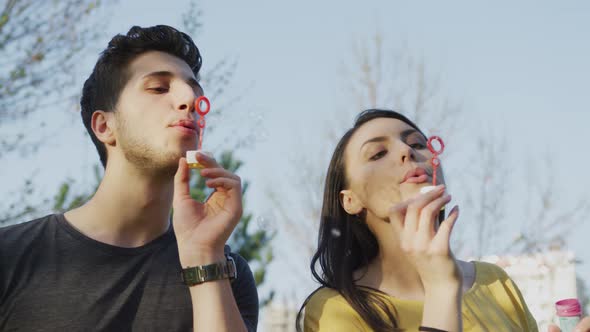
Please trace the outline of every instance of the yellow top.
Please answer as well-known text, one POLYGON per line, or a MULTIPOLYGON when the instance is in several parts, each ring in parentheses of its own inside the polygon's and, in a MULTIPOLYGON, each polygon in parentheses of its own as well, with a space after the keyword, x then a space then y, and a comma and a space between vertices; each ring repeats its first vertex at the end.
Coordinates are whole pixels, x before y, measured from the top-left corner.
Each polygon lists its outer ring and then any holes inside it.
MULTIPOLYGON (((475 281, 473 287, 464 294, 462 300, 463 331, 539 331, 536 322, 529 311, 519 290, 503 269, 495 265, 482 262, 475 262, 475 281)), ((370 327, 337 291, 329 288, 323 288, 314 293, 305 308, 304 331, 334 332, 355 331, 371 331, 370 327)), ((395 315, 399 327, 408 331, 417 331, 422 319, 423 303, 419 301, 397 299, 374 291, 392 304, 390 311, 395 315)))

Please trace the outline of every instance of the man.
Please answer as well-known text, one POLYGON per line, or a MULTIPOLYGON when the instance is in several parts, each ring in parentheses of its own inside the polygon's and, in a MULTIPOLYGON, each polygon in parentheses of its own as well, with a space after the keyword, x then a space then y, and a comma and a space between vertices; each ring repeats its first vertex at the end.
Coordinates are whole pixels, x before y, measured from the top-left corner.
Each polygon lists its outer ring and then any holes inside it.
POLYGON ((97 192, 85 205, 62 214, 49 216, 0 230, 0 330, 49 331, 188 331, 255 331, 258 318, 258 298, 252 274, 244 258, 230 252, 225 244, 242 214, 240 178, 219 166, 213 158, 199 153, 196 158, 203 167, 200 174, 207 179, 207 186, 215 190, 204 204, 193 200, 189 193, 189 170, 184 156, 187 150, 195 150, 198 136, 194 106, 195 99, 204 94, 197 80, 201 64, 200 52, 189 36, 167 25, 147 28, 134 27, 125 35, 115 35, 99 58, 92 73, 85 83, 81 100, 83 122, 98 152, 105 171, 97 192), (173 207, 173 217, 170 223, 170 212, 173 207))

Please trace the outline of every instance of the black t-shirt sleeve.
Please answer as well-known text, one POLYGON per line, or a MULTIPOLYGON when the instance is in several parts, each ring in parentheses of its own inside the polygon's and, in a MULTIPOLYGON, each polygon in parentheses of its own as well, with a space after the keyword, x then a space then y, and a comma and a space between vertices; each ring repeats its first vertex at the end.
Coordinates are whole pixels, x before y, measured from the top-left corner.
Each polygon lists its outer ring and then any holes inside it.
POLYGON ((235 300, 248 331, 256 331, 258 322, 259 302, 257 290, 253 274, 245 259, 241 256, 232 252, 231 255, 235 262, 237 273, 237 278, 233 281, 231 285, 235 300))

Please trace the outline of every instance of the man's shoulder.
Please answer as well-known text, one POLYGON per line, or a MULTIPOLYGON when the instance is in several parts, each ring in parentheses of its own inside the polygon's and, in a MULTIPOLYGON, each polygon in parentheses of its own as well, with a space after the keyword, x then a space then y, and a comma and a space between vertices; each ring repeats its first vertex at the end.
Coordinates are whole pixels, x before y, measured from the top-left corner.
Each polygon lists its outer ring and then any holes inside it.
POLYGON ((236 268, 238 271, 245 268, 249 270, 249 266, 248 263, 245 258, 240 255, 239 253, 232 251, 231 247, 229 245, 225 245, 224 249, 224 253, 226 256, 228 255, 232 257, 236 265, 236 268))
POLYGON ((232 284, 232 289, 241 293, 247 293, 249 289, 254 291, 256 288, 256 283, 251 269, 246 259, 236 252, 232 252, 230 247, 227 244, 224 249, 225 254, 232 257, 236 266, 237 278, 232 284))
POLYGON ((39 218, 24 222, 3 227, 0 228, 0 237, 3 241, 0 241, 2 247, 7 247, 24 242, 28 242, 27 238, 32 240, 43 234, 47 229, 47 228, 52 226, 52 223, 56 221, 57 215, 51 214, 39 218))

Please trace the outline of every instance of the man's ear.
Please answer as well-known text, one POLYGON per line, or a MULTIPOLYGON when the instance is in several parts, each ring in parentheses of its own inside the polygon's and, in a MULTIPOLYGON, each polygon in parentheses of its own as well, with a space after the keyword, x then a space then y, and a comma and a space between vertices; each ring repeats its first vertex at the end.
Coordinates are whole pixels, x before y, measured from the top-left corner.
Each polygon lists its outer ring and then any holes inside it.
POLYGON ((352 215, 356 215, 363 211, 363 207, 360 200, 358 198, 352 191, 347 189, 340 192, 340 201, 344 209, 348 214, 352 215))
POLYGON ((98 140, 102 142, 106 145, 114 145, 116 141, 115 132, 115 125, 114 112, 108 112, 100 110, 96 110, 92 115, 91 121, 91 125, 92 129, 98 140))

